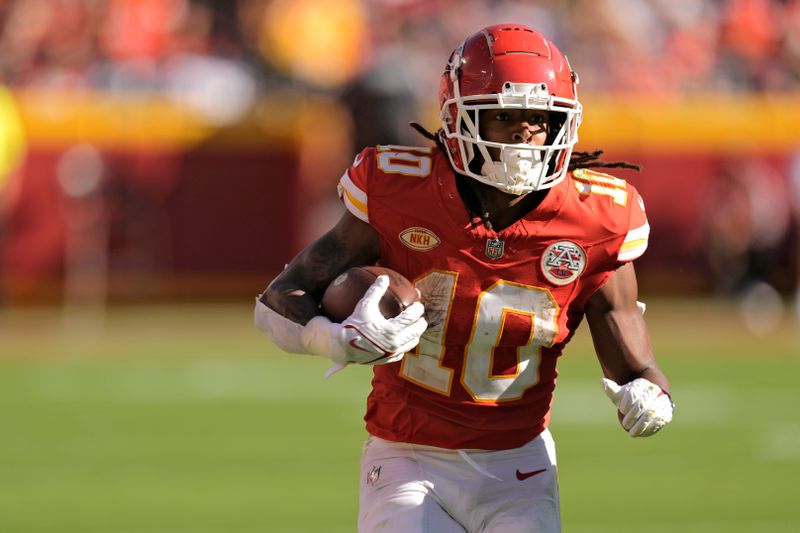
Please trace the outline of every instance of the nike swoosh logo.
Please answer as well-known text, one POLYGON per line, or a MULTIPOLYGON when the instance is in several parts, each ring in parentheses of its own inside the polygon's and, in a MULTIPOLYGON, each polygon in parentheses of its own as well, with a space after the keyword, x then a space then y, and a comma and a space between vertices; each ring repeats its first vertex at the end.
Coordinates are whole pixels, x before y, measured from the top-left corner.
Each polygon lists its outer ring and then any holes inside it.
MULTIPOLYGON (((367 362, 368 365, 383 358, 395 355, 395 352, 388 352, 367 338, 361 338, 351 339, 348 344, 352 347, 360 351, 378 356, 376 358, 367 362), (375 349, 366 348, 358 341, 367 341, 381 352, 376 352, 375 349)), ((344 326, 349 327, 358 331, 358 329, 351 326, 344 326)))
POLYGON ((536 470, 529 472, 524 472, 524 473, 517 469, 516 472, 516 476, 518 480, 522 481, 527 479, 531 477, 546 471, 546 467, 542 469, 536 470))
POLYGON ((349 341, 349 345, 357 350, 373 354, 375 353, 374 351, 367 349, 358 344, 357 339, 352 339, 349 341))
POLYGON ((363 159, 363 156, 360 152, 355 158, 352 166, 355 167, 359 166, 363 159))

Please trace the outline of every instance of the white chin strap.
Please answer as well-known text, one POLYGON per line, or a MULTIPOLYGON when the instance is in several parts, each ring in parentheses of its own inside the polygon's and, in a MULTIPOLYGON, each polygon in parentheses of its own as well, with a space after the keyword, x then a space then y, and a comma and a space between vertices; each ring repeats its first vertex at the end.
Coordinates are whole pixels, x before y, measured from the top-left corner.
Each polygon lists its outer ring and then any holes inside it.
POLYGON ((480 172, 486 178, 484 182, 510 194, 521 195, 534 190, 542 175, 544 165, 542 161, 541 152, 536 150, 531 150, 529 145, 525 144, 511 145, 501 150, 500 161, 490 160, 486 157, 480 172))

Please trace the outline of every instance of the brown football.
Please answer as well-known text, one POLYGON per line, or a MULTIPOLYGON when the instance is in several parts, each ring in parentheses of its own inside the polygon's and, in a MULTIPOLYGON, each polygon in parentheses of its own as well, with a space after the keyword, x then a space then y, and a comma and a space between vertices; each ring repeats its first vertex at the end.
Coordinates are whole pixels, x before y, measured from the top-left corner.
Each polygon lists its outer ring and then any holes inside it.
POLYGON ((321 304, 323 312, 334 322, 342 322, 352 313, 357 303, 379 275, 386 274, 391 282, 379 304, 379 308, 384 317, 391 318, 396 316, 413 303, 420 299, 419 293, 415 287, 407 278, 395 271, 384 267, 376 266, 357 266, 349 269, 333 280, 324 293, 321 304))

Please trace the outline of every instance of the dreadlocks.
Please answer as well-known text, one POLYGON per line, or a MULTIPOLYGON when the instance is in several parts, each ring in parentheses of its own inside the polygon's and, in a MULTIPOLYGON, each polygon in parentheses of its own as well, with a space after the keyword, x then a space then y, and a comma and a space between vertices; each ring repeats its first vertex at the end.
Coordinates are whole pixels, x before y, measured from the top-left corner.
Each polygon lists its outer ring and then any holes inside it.
POLYGON ((598 158, 604 153, 603 150, 590 151, 592 152, 578 151, 574 151, 571 155, 568 170, 574 170, 582 168, 625 168, 640 171, 641 167, 638 165, 623 161, 603 161, 598 158))
POLYGON ((445 152, 443 144, 440 138, 440 134, 444 131, 441 129, 439 129, 436 134, 432 133, 420 124, 416 122, 410 122, 409 125, 416 131, 429 140, 434 141, 441 150, 445 152))
MULTIPOLYGON (((598 158, 605 152, 602 150, 588 151, 574 151, 572 152, 568 168, 570 171, 582 168, 621 168, 632 169, 637 171, 641 170, 641 166, 624 161, 603 161, 598 158)), ((419 133, 428 139, 435 142, 437 146, 442 152, 446 153, 446 149, 442 141, 441 136, 443 130, 438 130, 435 135, 416 122, 411 122, 409 125, 419 133)))

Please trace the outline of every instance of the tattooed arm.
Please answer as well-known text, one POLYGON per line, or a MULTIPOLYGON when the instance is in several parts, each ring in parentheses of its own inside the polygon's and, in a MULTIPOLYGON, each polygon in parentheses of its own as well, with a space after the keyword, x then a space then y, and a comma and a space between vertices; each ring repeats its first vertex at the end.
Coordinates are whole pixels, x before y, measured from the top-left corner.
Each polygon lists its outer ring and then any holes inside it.
POLYGON ((320 313, 318 304, 326 288, 334 278, 353 265, 375 264, 380 255, 380 237, 373 228, 348 212, 340 220, 334 228, 300 253, 269 286, 256 302, 254 320, 256 327, 265 333, 278 347, 290 353, 321 355, 330 358, 335 364, 328 372, 333 373, 351 363, 377 365, 396 362, 417 345, 428 324, 423 317, 424 307, 418 302, 408 307, 396 317, 386 319, 379 311, 378 302, 389 284, 388 276, 379 276, 366 292, 352 314, 342 323, 334 323, 320 313))
POLYGON ((293 259, 287 267, 269 286, 260 298, 261 302, 280 314, 294 322, 304 325, 319 313, 318 303, 321 299, 325 289, 334 278, 352 266, 376 263, 380 253, 379 234, 368 224, 360 220, 346 211, 335 227, 309 246, 293 259))

